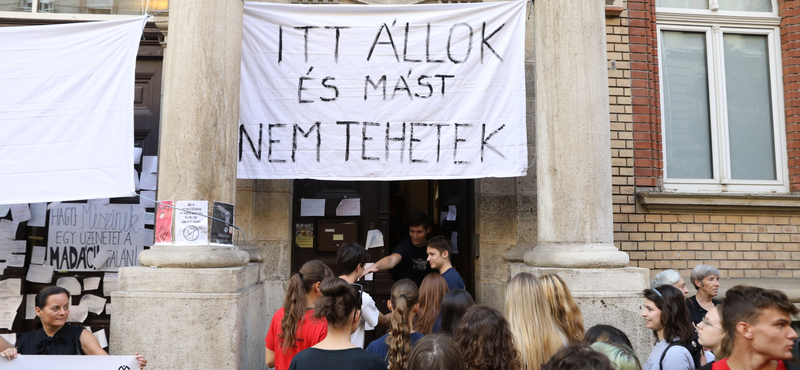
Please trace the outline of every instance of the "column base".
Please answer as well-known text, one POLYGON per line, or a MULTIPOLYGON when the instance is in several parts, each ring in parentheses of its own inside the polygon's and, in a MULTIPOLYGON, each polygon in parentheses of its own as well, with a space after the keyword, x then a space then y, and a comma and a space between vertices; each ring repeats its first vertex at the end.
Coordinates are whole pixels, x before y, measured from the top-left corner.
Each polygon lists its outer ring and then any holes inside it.
POLYGON ((588 243, 584 244, 572 243, 539 243, 534 249, 525 253, 524 258, 525 263, 530 266, 561 268, 619 268, 627 266, 629 262, 629 257, 627 253, 618 250, 613 244, 608 243, 588 243))
POLYGON ((181 246, 169 244, 155 244, 150 249, 142 251, 139 255, 139 261, 142 266, 170 268, 220 268, 245 266, 250 261, 250 257, 247 251, 235 249, 235 247, 208 245, 194 246, 181 246))
POLYGON ((265 291, 263 283, 259 281, 259 265, 250 264, 244 267, 213 269, 179 269, 135 267, 119 269, 119 290, 112 293, 112 305, 110 347, 113 355, 131 355, 137 352, 142 353, 149 361, 148 367, 165 370, 199 369, 203 368, 240 370, 263 369, 265 352, 263 342, 271 317, 264 312, 265 291))
POLYGON ((649 288, 649 270, 645 268, 581 269, 533 267, 523 264, 510 264, 510 273, 512 277, 521 272, 527 272, 537 276, 548 274, 557 274, 566 282, 583 315, 586 330, 595 325, 602 324, 614 326, 626 333, 640 359, 646 359, 650 354, 654 341, 652 331, 648 330, 641 315, 644 301, 642 293, 643 289, 649 288))

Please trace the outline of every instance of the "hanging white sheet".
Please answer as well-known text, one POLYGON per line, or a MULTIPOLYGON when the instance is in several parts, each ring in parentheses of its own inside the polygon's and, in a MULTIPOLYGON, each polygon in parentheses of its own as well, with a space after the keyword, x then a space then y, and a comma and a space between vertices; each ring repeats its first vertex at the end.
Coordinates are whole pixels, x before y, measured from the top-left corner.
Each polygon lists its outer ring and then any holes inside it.
POLYGON ((245 2, 244 16, 238 161, 238 178, 280 179, 301 178, 356 180, 436 179, 525 176, 527 167, 524 54, 525 24, 525 1, 422 5, 296 5, 245 2))
POLYGON ((122 20, 52 25, 16 27, 0 27, 0 141, 0 204, 24 203, 129 196, 134 190, 133 170, 133 118, 134 84, 136 56, 145 16, 122 20))

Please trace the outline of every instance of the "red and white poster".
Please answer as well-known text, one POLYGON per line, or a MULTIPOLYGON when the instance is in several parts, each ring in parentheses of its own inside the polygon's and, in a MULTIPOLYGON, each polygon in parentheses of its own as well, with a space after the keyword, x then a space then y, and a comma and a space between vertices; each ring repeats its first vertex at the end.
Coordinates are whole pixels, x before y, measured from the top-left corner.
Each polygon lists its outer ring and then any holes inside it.
POLYGON ((157 205, 157 211, 155 223, 155 243, 172 243, 172 229, 173 201, 160 201, 157 205))

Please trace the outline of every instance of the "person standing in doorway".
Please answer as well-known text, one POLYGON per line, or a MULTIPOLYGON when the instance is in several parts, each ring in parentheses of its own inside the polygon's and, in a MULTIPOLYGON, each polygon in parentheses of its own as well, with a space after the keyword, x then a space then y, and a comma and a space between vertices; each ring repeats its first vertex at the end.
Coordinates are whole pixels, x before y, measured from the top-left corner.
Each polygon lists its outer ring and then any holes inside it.
POLYGON ((452 267, 451 260, 453 249, 449 240, 441 236, 437 236, 430 239, 427 244, 427 252, 428 256, 427 260, 430 264, 431 268, 438 270, 442 277, 446 280, 449 290, 465 289, 465 285, 463 280, 459 273, 452 267))
POLYGON ((428 235, 430 232, 430 221, 425 213, 417 212, 411 216, 409 223, 409 238, 404 240, 397 246, 392 254, 381 259, 364 271, 361 276, 371 273, 398 267, 399 271, 398 279, 408 278, 420 286, 425 276, 432 270, 428 264, 427 245, 428 235))

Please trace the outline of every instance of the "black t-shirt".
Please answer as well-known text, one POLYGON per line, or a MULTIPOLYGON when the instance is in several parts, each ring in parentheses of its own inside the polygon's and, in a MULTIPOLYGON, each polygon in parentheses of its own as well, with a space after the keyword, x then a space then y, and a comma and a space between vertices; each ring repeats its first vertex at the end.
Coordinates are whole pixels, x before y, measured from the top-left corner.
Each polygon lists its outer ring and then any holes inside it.
POLYGON ((66 324, 50 338, 42 328, 32 332, 23 333, 17 340, 16 345, 18 353, 25 355, 84 355, 81 347, 80 336, 85 328, 66 324))
POLYGON ((427 261, 427 248, 414 246, 410 238, 406 238, 396 247, 393 253, 399 254, 403 260, 394 268, 398 271, 397 278, 399 279, 408 278, 415 282, 419 288, 423 279, 429 272, 433 271, 427 261))
MULTIPOLYGON (((701 322, 703 318, 707 313, 708 311, 703 308, 698 302, 695 295, 690 298, 686 298, 686 301, 692 321, 695 325, 701 322)), ((721 301, 712 298, 712 302, 715 306, 720 305, 721 301)))
POLYGON ((332 370, 387 370, 386 362, 377 355, 366 351, 360 348, 354 348, 338 350, 330 350, 314 348, 312 347, 299 352, 292 360, 288 370, 317 370, 321 369, 332 370))

